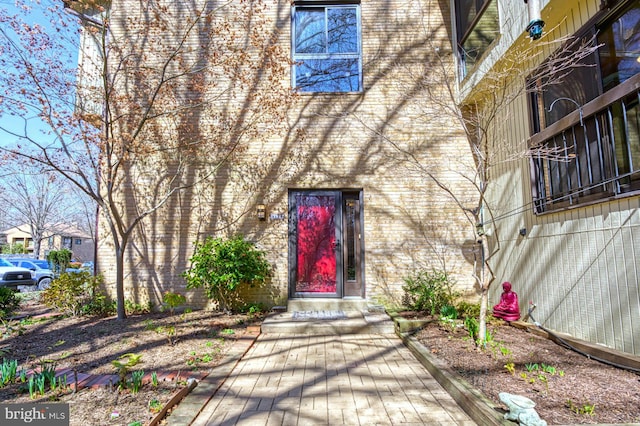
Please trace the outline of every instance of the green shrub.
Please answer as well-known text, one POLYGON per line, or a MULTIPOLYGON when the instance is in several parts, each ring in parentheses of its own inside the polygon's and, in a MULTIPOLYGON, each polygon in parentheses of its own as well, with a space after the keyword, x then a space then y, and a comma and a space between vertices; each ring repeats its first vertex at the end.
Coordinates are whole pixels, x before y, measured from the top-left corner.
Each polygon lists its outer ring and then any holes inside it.
MULTIPOLYGON (((116 300, 111 300, 104 294, 96 289, 88 302, 82 306, 81 315, 86 315, 107 316, 115 314, 117 309, 116 300)), ((129 312, 127 309, 127 315, 129 312)))
POLYGON ((254 244, 246 240, 241 235, 227 240, 209 237, 204 242, 196 244, 194 253, 190 259, 191 265, 190 269, 182 273, 187 283, 187 288, 204 288, 208 297, 219 304, 220 309, 227 311, 232 311, 243 305, 238 295, 239 286, 252 286, 264 284, 270 276, 271 267, 265 258, 264 252, 257 249, 254 244))
POLYGON ((432 315, 439 313, 443 306, 448 305, 453 306, 455 300, 458 296, 457 292, 452 291, 454 282, 445 271, 433 269, 429 271, 418 271, 415 275, 404 278, 405 284, 402 289, 405 291, 405 303, 412 309, 418 311, 424 311, 428 312, 432 315))
POLYGON ((163 294, 163 300, 162 309, 168 309, 171 315, 175 314, 175 309, 180 306, 186 303, 186 297, 178 292, 172 292, 168 291, 163 294))
POLYGON ((442 306, 440 310, 440 314, 441 318, 445 318, 452 319, 454 320, 458 318, 458 312, 456 308, 454 306, 446 304, 442 306))
MULTIPOLYGON (((136 315, 147 314, 153 311, 153 304, 150 302, 144 303, 139 303, 129 300, 125 300, 125 311, 127 315, 136 315)), ((115 312, 115 300, 114 302, 114 314, 115 312)))
POLYGON ((479 318, 480 314, 480 303, 470 303, 465 301, 461 301, 455 306, 461 318, 471 317, 475 318, 479 318))
POLYGON ((57 251, 53 250, 49 252, 47 256, 47 260, 52 266, 52 270, 57 273, 63 273, 69 265, 72 257, 72 252, 65 248, 57 251))
POLYGON ((74 316, 85 314, 106 314, 111 312, 110 309, 111 304, 103 294, 98 291, 99 287, 102 283, 103 279, 101 275, 93 277, 89 272, 83 271, 78 273, 68 274, 64 273, 52 281, 50 286, 42 292, 42 302, 46 305, 59 311, 74 316))
POLYGON ((0 320, 9 317, 19 306, 20 300, 15 291, 9 288, 5 287, 0 287, 0 320))

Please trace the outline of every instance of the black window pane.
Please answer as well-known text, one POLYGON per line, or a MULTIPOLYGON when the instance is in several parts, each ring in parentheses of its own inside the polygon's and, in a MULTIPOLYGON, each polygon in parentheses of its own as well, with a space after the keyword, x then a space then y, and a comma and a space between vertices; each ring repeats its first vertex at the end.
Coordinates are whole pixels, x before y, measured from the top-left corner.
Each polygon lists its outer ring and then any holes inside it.
POLYGON ((332 59, 322 60, 310 59, 296 65, 296 85, 299 90, 303 92, 350 92, 359 90, 359 80, 358 59, 332 59))
POLYGON ((339 8, 328 10, 328 49, 330 53, 358 53, 357 32, 357 17, 355 8, 339 8))
POLYGON ((635 1, 622 16, 609 25, 601 29, 598 39, 599 44, 603 44, 599 51, 602 73, 602 83, 605 91, 625 81, 634 75, 640 72, 640 63, 638 59, 640 55, 640 1, 635 1))
POLYGON ((465 76, 487 50, 499 34, 499 23, 497 1, 487 0, 488 5, 480 18, 464 40, 461 45, 465 68, 465 76))
POLYGON ((475 17, 477 12, 476 7, 476 2, 473 0, 455 0, 455 11, 456 15, 457 31, 458 41, 461 42, 463 37, 466 32, 470 27, 472 22, 475 17))
POLYGON ((295 49, 296 53, 326 53, 325 25, 325 8, 297 8, 295 15, 295 49))

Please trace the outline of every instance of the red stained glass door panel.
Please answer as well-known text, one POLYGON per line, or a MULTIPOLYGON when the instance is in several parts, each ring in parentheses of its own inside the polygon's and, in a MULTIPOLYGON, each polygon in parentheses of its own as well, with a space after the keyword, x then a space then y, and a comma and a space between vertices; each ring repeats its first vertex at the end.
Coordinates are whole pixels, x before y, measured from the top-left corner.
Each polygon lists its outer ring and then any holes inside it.
POLYGON ((324 194, 301 194, 295 195, 296 233, 297 242, 296 259, 297 266, 295 288, 294 292, 298 294, 321 295, 340 295, 337 273, 338 268, 336 218, 338 195, 324 194))

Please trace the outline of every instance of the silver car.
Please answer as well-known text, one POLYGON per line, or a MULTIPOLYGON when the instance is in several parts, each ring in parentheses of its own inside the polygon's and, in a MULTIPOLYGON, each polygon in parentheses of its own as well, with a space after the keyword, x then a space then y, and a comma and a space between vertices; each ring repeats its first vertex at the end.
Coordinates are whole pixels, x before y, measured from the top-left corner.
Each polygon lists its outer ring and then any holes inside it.
POLYGON ((20 286, 32 286, 36 284, 35 277, 35 272, 32 271, 26 268, 16 266, 4 259, 0 258, 0 287, 6 287, 17 288, 20 286))
POLYGON ((54 274, 46 260, 26 258, 9 258, 8 261, 14 265, 17 266, 28 269, 35 273, 35 279, 39 290, 43 290, 49 287, 54 277, 54 274))

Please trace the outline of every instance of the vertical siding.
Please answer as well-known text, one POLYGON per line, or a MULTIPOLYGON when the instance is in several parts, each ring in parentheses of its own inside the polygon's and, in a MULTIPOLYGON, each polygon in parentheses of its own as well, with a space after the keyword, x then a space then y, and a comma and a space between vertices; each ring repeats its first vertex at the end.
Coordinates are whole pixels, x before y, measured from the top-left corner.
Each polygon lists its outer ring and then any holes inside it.
MULTIPOLYGON (((489 200, 503 211, 519 211, 520 213, 499 223, 504 244, 494 263, 497 279, 491 293, 491 300, 497 300, 500 292, 499 282, 509 279, 520 296, 521 308, 525 313, 531 300, 538 306, 532 315, 547 328, 567 333, 586 340, 640 356, 640 206, 640 197, 635 196, 537 216, 530 209, 531 195, 528 163, 524 161, 507 161, 500 169, 489 200), (516 192, 515 196, 505 197, 504 185, 508 182, 516 192), (518 228, 526 225, 527 231, 526 237, 515 237, 518 228)), ((600 0, 562 2, 558 0, 550 0, 543 11, 543 18, 547 23, 545 29, 550 39, 558 39, 573 34, 599 10, 600 0)), ((507 120, 505 141, 517 141, 518 148, 514 152, 526 151, 526 141, 529 134, 526 98, 524 93, 519 100, 501 112, 507 120)), ((545 57, 558 46, 549 44, 541 48, 545 57)), ((518 39, 517 30, 503 29, 516 32, 511 37, 518 39)), ((510 46, 498 46, 504 53, 510 46)))

